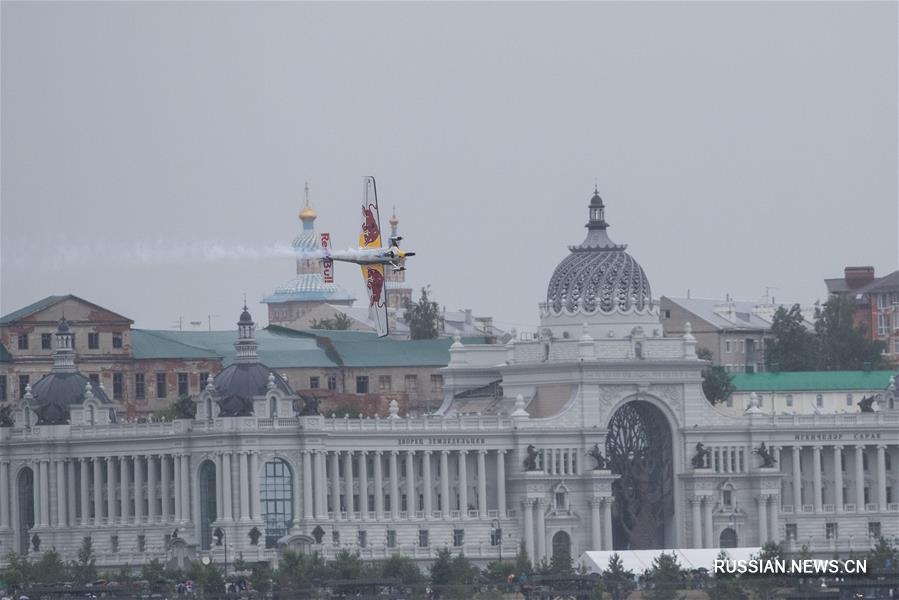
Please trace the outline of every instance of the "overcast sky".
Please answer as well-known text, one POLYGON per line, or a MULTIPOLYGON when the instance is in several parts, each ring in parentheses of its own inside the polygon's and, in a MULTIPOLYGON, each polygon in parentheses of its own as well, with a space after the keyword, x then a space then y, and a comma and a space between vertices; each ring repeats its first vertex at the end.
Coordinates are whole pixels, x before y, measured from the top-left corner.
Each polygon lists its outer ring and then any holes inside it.
MULTIPOLYGON (((416 288, 430 283, 436 300, 450 309, 469 307, 504 325, 533 330, 553 267, 585 236, 586 208, 595 180, 606 203, 611 237, 642 263, 654 295, 761 299, 769 286, 777 299, 811 303, 825 296, 823 278, 840 276, 845 265, 873 265, 879 275, 897 269, 897 3, 889 2, 545 4, 1 3, 2 27, 2 220, 0 312, 6 313, 50 294, 73 293, 132 318, 140 328, 170 328, 181 317, 233 328, 245 291, 258 322, 266 323, 265 309, 257 301, 294 275, 293 259, 268 251, 298 234, 304 181, 308 180, 320 230, 330 230, 335 248, 349 247, 356 238, 363 175, 377 176, 384 228, 389 207, 396 205, 405 245, 419 254, 408 262, 407 278, 416 288)), ((336 280, 362 298, 364 291, 356 267, 337 265, 336 280)))

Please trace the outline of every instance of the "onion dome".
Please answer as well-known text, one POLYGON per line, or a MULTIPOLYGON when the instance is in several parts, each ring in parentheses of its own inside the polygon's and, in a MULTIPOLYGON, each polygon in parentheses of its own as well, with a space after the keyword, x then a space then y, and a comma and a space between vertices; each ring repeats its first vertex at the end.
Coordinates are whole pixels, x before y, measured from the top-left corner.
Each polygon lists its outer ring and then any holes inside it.
POLYGON ((299 212, 298 216, 304 223, 314 221, 317 217, 317 213, 311 206, 309 200, 309 187, 307 182, 304 188, 305 194, 305 204, 303 209, 299 212))
POLYGON ((650 284, 641 266, 625 251, 626 245, 615 244, 607 234, 608 224, 605 219, 603 201, 596 188, 589 204, 588 235, 580 245, 569 247, 571 253, 558 264, 550 280, 547 292, 547 307, 555 313, 580 311, 609 313, 613 312, 644 311, 652 308, 650 284))

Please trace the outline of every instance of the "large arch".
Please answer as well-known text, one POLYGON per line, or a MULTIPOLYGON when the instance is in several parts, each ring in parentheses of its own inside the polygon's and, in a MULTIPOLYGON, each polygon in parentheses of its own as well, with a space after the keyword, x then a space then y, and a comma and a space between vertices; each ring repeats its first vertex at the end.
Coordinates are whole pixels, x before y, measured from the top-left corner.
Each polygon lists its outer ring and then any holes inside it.
MULTIPOLYGON (((206 550, 210 549, 212 544, 212 524, 217 518, 217 489, 216 466, 211 460, 206 460, 200 466, 198 472, 199 496, 199 509, 200 543, 201 549, 206 550)), ((232 493, 228 489, 226 493, 232 493)))
POLYGON ((28 553, 31 546, 29 533, 35 524, 35 516, 34 503, 35 499, 34 488, 34 471, 29 467, 24 467, 19 472, 16 478, 17 496, 17 529, 18 533, 17 550, 20 554, 28 553))
POLYGON ((609 421, 605 447, 611 470, 620 477, 614 481, 612 490, 615 501, 613 505, 613 549, 652 549, 676 547, 677 539, 674 466, 675 462, 675 449, 672 423, 661 407, 645 399, 635 399, 623 403, 613 412, 609 421))
POLYGON ((567 532, 563 530, 558 530, 553 536, 551 542, 552 558, 557 558, 566 561, 570 561, 571 557, 571 538, 567 532))

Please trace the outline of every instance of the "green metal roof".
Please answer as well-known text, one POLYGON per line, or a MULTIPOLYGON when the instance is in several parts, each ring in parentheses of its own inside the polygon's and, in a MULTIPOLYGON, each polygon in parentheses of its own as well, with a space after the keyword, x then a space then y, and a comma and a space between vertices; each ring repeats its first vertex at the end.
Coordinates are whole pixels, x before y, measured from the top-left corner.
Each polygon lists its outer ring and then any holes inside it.
POLYGON ((740 374, 734 375, 732 381, 737 391, 800 391, 853 390, 877 390, 886 389, 889 384, 890 377, 896 374, 892 371, 803 371, 799 372, 791 372, 740 374))
POLYGON ((14 322, 53 305, 68 296, 51 295, 22 308, 0 317, 0 324, 5 324, 14 322))
POLYGON ((217 359, 222 357, 208 348, 169 338, 164 332, 136 329, 131 329, 132 341, 132 351, 135 359, 166 359, 170 358, 185 359, 217 359))

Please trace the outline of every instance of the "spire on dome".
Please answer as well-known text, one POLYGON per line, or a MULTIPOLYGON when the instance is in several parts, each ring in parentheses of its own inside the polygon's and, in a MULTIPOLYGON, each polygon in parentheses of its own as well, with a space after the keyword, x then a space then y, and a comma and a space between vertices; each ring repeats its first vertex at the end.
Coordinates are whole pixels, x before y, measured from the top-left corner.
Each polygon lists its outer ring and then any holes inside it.
POLYGON ((309 186, 307 181, 304 187, 305 201, 304 208, 299 212, 299 217, 304 224, 304 228, 311 227, 311 223, 317 218, 317 212, 311 207, 309 199, 309 186))
POLYGON ((238 323, 239 336, 235 344, 236 354, 234 360, 237 363, 258 363, 257 344, 254 333, 255 325, 245 303, 238 323))
POLYGON ((598 192, 598 185, 595 184, 593 195, 589 204, 589 220, 586 226, 589 229, 606 229, 609 225, 605 220, 604 210, 605 208, 603 201, 598 192))
POLYGON ((397 226, 399 221, 396 215, 396 208, 394 204, 392 214, 389 219, 389 223, 391 227, 391 236, 396 238, 397 234, 397 226))

